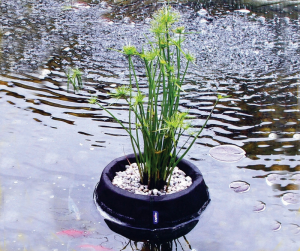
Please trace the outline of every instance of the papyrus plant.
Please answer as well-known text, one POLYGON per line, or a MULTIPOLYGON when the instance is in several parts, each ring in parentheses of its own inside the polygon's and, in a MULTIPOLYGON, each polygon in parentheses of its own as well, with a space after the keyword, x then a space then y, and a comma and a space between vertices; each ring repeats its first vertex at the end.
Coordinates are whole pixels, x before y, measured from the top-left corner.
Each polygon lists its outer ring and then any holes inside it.
POLYGON ((174 168, 188 152, 202 131, 211 115, 212 111, 200 130, 191 134, 186 133, 190 126, 188 122, 189 116, 188 112, 180 112, 179 108, 180 96, 185 77, 189 66, 195 59, 189 52, 185 51, 182 47, 184 40, 184 27, 173 27, 180 17, 179 13, 169 6, 164 6, 155 13, 151 25, 151 31, 153 37, 141 52, 137 51, 136 47, 129 45, 124 46, 121 52, 127 57, 129 70, 129 86, 117 88, 113 96, 118 99, 122 98, 126 100, 129 106, 129 125, 126 126, 110 112, 108 107, 103 107, 96 99, 92 99, 91 103, 96 103, 107 112, 126 130, 130 137, 133 149, 139 169, 142 184, 148 184, 150 189, 155 188, 160 189, 167 183, 174 168), (143 61, 148 85, 148 90, 145 94, 141 89, 134 65, 133 56, 143 61), (187 135, 184 141, 179 143, 180 138, 183 134, 187 135))
POLYGON ((67 87, 68 91, 69 89, 70 82, 72 85, 74 90, 74 94, 77 91, 81 90, 83 88, 82 77, 81 77, 83 73, 77 68, 70 68, 66 70, 67 82, 67 87))

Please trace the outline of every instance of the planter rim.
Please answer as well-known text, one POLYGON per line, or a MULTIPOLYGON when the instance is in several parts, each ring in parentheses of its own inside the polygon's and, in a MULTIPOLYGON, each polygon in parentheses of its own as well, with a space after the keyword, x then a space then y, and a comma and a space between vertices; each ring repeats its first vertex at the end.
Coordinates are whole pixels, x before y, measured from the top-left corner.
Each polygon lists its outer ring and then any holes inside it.
MULTIPOLYGON (((171 194, 167 194, 158 196, 154 196, 135 194, 128 191, 124 189, 114 186, 108 176, 103 178, 110 180, 110 182, 107 182, 107 186, 110 188, 115 190, 115 192, 121 195, 126 196, 132 198, 139 198, 139 199, 147 201, 151 197, 153 201, 157 201, 164 200, 164 201, 171 200, 179 196, 181 196, 187 194, 193 189, 196 187, 198 182, 193 180, 192 185, 185 189, 171 194)), ((105 173, 111 168, 112 164, 116 163, 119 161, 123 160, 124 156, 115 159, 110 162, 104 169, 102 173, 105 173)), ((192 171, 200 172, 200 170, 192 163, 184 159, 182 159, 179 163, 179 164, 188 163, 189 167, 194 170, 192 171)), ((134 154, 130 154, 125 156, 129 159, 136 156, 134 154)), ((200 174, 202 178, 203 180, 203 178, 202 174, 200 174)), ((178 168, 181 170, 179 166, 178 168)))

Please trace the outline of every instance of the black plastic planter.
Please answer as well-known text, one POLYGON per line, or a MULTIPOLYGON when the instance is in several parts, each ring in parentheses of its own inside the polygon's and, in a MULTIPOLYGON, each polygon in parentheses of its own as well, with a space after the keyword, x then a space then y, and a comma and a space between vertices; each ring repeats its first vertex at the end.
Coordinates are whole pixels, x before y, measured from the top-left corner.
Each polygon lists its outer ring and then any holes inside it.
POLYGON ((194 228, 198 221, 200 215, 210 201, 208 190, 201 173, 196 166, 186 160, 182 160, 177 166, 191 177, 193 182, 190 187, 182 191, 172 194, 160 196, 151 196, 134 194, 113 185, 111 184, 116 172, 125 170, 125 165, 128 165, 128 159, 131 163, 135 162, 135 156, 132 154, 114 160, 106 166, 102 173, 100 180, 95 189, 94 198, 106 222, 110 229, 130 239, 137 240, 147 240, 161 242, 178 238, 186 234, 194 228))

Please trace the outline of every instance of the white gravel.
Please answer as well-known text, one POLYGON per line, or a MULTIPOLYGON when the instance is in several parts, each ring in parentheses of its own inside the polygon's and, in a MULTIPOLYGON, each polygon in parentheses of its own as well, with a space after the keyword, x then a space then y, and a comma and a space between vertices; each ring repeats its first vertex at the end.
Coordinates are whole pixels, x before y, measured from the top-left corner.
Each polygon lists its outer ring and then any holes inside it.
POLYGON ((174 168, 171 178, 169 187, 165 186, 164 185, 164 189, 160 190, 155 189, 149 190, 147 185, 142 185, 140 182, 140 175, 138 169, 137 163, 133 163, 130 165, 126 165, 126 170, 124 171, 116 172, 116 175, 111 183, 116 186, 123 189, 135 194, 147 195, 158 196, 175 193, 183 190, 191 186, 192 182, 192 178, 188 176, 181 170, 177 167, 174 168))

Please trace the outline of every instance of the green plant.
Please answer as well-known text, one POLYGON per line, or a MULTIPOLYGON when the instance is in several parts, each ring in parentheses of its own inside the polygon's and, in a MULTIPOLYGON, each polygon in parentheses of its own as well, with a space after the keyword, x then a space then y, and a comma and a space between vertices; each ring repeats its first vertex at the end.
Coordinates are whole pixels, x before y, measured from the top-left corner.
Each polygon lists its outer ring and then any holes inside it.
POLYGON ((77 68, 70 68, 66 70, 67 82, 67 88, 69 91, 69 84, 71 83, 73 86, 74 92, 77 91, 81 90, 83 86, 82 79, 82 77, 81 77, 83 73, 77 68))
POLYGON ((153 41, 149 41, 147 45, 147 50, 143 48, 141 52, 137 51, 136 47, 129 45, 124 46, 121 52, 127 56, 129 71, 129 87, 118 87, 113 95, 117 99, 124 98, 129 105, 129 124, 128 128, 110 112, 107 108, 102 106, 95 98, 89 102, 96 103, 113 117, 127 132, 130 136, 131 142, 139 169, 142 184, 148 184, 150 190, 154 188, 160 189, 168 183, 174 168, 190 149, 202 131, 211 115, 212 111, 199 131, 195 133, 190 133, 185 142, 179 146, 179 140, 190 127, 189 119, 191 118, 187 112, 179 112, 179 107, 180 95, 189 64, 195 60, 194 56, 190 53, 183 50, 182 45, 184 41, 184 27, 172 27, 179 20, 180 16, 178 12, 166 5, 156 12, 151 23, 151 30, 153 34, 153 41), (141 90, 134 66, 133 57, 136 57, 143 61, 145 69, 148 85, 148 90, 147 97, 141 90))

